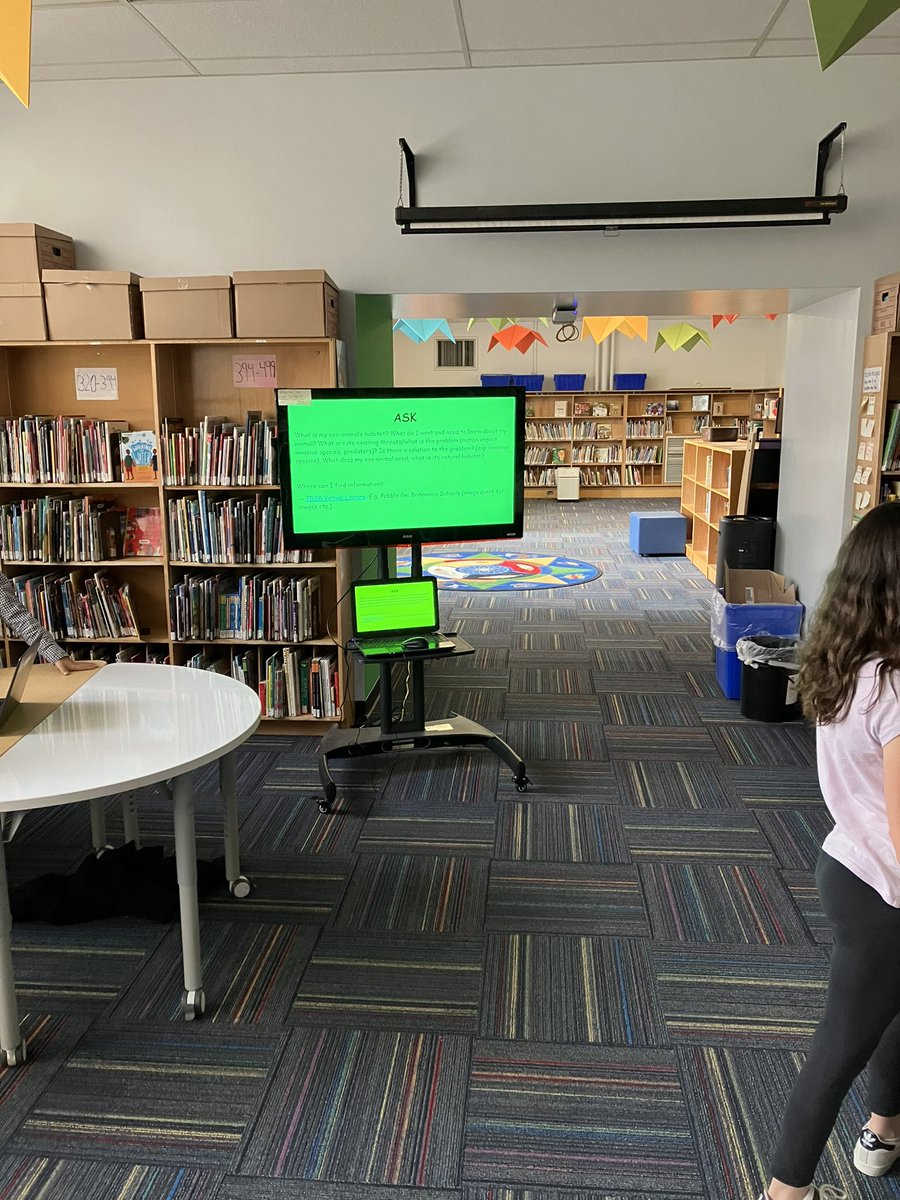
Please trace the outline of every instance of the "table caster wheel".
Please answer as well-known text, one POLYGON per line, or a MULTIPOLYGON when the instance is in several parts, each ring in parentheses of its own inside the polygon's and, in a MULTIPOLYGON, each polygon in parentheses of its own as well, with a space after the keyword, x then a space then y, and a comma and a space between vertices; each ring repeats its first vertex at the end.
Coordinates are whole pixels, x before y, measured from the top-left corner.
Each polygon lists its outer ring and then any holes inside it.
POLYGON ((22 1065, 26 1059, 26 1044, 24 1040, 15 1047, 9 1050, 0 1049, 0 1066, 16 1067, 22 1065))
POLYGON ((241 899, 248 897, 252 891, 253 885, 251 880, 245 876, 242 875, 229 882, 229 889, 230 893, 234 898, 241 899))
POLYGON ((317 805, 319 812, 323 814, 327 814, 331 812, 332 808, 332 801, 328 799, 318 799, 317 805))
POLYGON ((184 1021, 190 1021, 194 1020, 203 1014, 205 1010, 205 992, 201 989, 195 990, 185 990, 182 995, 181 1010, 184 1021))

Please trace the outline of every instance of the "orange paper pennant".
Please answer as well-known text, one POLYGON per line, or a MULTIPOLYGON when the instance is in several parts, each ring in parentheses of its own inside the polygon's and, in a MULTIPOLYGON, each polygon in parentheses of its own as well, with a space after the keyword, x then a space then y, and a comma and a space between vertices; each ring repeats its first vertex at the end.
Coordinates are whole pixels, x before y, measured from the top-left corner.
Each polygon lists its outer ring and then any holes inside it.
POLYGON ((497 345, 501 345, 508 350, 517 349, 520 353, 524 354, 536 340, 546 347, 546 342, 542 335, 535 330, 518 325, 511 325, 494 333, 489 341, 488 352, 497 345))
POLYGON ((711 319, 712 321, 712 328, 715 329, 720 323, 724 321, 731 325, 738 319, 738 314, 713 314, 711 319))

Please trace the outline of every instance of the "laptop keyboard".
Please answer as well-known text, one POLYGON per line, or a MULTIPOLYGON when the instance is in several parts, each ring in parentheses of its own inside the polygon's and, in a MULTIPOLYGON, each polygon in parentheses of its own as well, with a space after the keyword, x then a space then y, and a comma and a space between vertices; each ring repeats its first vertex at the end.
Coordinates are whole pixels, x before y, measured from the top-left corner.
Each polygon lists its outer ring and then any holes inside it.
POLYGON ((396 637, 388 639, 375 639, 366 637, 358 639, 359 645, 366 650, 375 652, 382 651, 390 651, 402 648, 402 639, 396 637))

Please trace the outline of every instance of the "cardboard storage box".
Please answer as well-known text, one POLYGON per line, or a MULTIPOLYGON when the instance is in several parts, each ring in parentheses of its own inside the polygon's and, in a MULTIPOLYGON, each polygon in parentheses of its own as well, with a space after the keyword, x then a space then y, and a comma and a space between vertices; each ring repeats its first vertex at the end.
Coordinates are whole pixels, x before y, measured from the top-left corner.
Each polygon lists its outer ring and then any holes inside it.
POLYGON ((876 280, 874 289, 872 333, 893 332, 900 330, 900 274, 893 274, 876 280))
POLYGON ((0 342, 46 341, 47 335, 42 288, 40 282, 8 283, 0 283, 0 342))
POLYGON ((142 295, 145 338, 159 340, 233 338, 233 319, 232 284, 230 276, 203 276, 205 277, 141 278, 140 289, 142 295))
POLYGON ((305 270, 301 271, 233 272, 237 337, 339 337, 338 290, 324 270, 305 270))
POLYGON ((43 269, 74 269, 75 261, 73 240, 69 236, 34 224, 19 223, 15 224, 0 224, 0 283, 40 283, 43 269))
POLYGON ((730 699, 739 699, 741 687, 741 666, 735 647, 739 638, 762 634, 787 637, 799 636, 805 609, 797 600, 795 585, 786 583, 783 576, 767 570, 735 570, 726 567, 724 592, 717 592, 712 596, 711 617, 711 636, 715 646, 716 674, 724 695, 730 699))
POLYGON ((139 339, 143 334, 139 285, 139 277, 129 272, 101 271, 64 271, 50 270, 43 273, 49 340, 99 341, 139 339))

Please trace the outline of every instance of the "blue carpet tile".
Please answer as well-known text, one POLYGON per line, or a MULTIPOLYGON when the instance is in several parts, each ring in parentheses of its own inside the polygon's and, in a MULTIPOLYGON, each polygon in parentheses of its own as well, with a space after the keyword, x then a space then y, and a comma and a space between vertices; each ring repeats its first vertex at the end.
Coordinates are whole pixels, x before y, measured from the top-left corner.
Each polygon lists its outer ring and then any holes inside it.
MULTIPOLYGON (((559 591, 441 593, 442 625, 470 639, 474 653, 427 665, 427 713, 435 719, 455 711, 485 724, 524 757, 531 786, 520 794, 506 765, 484 751, 397 754, 335 763, 338 798, 331 814, 319 813, 318 736, 258 734, 237 752, 241 868, 255 885, 249 898, 233 899, 222 881, 200 904, 207 1012, 202 1022, 179 1021, 182 982, 179 926, 118 919, 64 927, 22 923, 12 934, 28 1061, 18 1070, 0 1069, 0 1199, 8 1200, 745 1200, 759 1195, 782 1106, 822 1006, 831 942, 812 871, 830 821, 816 780, 814 732, 803 723, 764 725, 746 721, 718 687, 709 631, 711 584, 683 557, 641 559, 628 546, 629 500, 528 503, 521 552, 570 554, 602 569, 596 581, 559 591)), ((6 851, 13 888, 47 872, 70 872, 91 850, 87 805, 30 813, 6 851)), ((869 1182, 854 1174, 849 1155, 863 1114, 861 1083, 847 1102, 819 1176, 845 1186, 852 1200, 900 1200, 900 1175, 869 1182)), ((223 825, 215 765, 195 774, 198 854, 205 859, 223 855, 223 825)), ((172 803, 161 789, 138 794, 142 843, 173 846, 172 803)), ((109 842, 123 840, 121 800, 105 802, 109 842)), ((640 499, 642 511, 675 511, 678 500, 640 499)), ((398 708, 406 672, 397 667, 398 708)))

